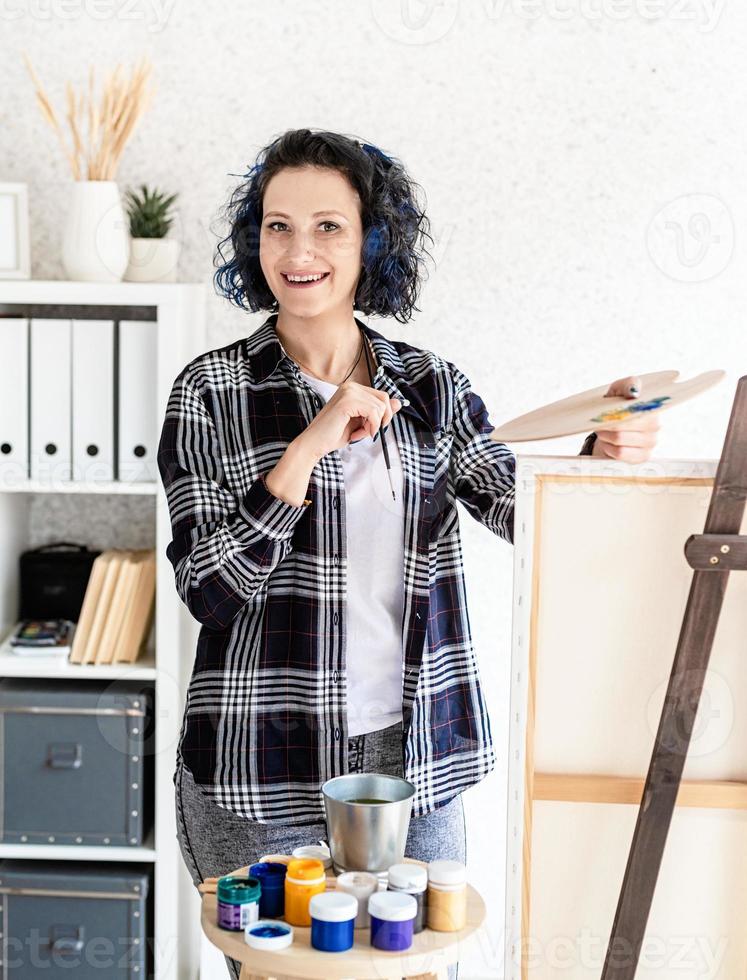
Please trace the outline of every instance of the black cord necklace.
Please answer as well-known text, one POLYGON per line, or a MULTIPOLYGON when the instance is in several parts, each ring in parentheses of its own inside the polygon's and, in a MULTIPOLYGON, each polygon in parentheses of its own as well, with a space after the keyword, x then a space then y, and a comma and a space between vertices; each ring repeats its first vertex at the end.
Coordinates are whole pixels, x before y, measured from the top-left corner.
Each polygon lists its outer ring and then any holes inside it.
MULTIPOLYGON (((339 384, 343 384, 353 372, 359 361, 364 348, 365 338, 362 338, 360 350, 351 368, 339 384)), ((306 365, 296 357, 294 359, 300 366, 305 368, 311 375, 319 380, 326 381, 326 379, 321 379, 306 365)), ((326 383, 332 383, 331 381, 326 383)))

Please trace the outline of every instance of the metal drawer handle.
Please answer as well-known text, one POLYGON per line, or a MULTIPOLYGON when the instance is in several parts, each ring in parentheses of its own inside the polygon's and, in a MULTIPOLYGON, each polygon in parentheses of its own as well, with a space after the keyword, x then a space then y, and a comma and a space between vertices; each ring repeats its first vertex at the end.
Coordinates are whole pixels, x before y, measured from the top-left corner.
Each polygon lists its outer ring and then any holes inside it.
POLYGON ((80 768, 82 761, 82 747, 81 743, 50 743, 48 747, 47 760, 47 764, 50 768, 65 769, 75 769, 80 768))
POLYGON ((54 926, 50 939, 53 941, 49 944, 53 954, 56 953, 62 956, 70 956, 76 953, 82 953, 84 945, 83 938, 84 931, 83 926, 54 926), (63 929, 72 935, 67 935, 59 936, 55 939, 52 938, 56 932, 61 932, 63 929))
POLYGON ((68 955, 82 952, 84 944, 82 939, 65 938, 61 938, 52 943, 52 951, 57 954, 68 955))

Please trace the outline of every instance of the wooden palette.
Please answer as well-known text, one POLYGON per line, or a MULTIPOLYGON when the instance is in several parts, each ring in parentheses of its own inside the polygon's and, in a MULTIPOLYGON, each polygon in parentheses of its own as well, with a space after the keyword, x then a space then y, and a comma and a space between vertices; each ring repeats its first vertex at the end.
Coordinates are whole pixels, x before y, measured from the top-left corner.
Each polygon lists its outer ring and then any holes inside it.
POLYGON ((603 385, 567 397, 520 416, 495 428, 489 437, 495 442, 518 442, 549 439, 574 434, 623 426, 640 412, 658 412, 675 406, 707 390, 723 379, 725 370, 711 370, 684 381, 676 381, 679 371, 660 371, 641 375, 640 396, 634 399, 618 396, 604 396, 610 385, 603 385))

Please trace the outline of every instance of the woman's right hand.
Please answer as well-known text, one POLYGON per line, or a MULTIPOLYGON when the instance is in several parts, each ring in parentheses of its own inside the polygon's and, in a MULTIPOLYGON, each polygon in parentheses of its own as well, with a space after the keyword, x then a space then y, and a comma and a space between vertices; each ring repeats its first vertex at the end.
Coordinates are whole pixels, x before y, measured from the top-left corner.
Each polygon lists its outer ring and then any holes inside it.
POLYGON ((336 391, 296 441, 303 444, 316 459, 320 459, 329 452, 346 447, 351 442, 357 441, 367 436, 373 437, 381 427, 388 425, 395 413, 401 409, 402 405, 399 399, 377 389, 352 381, 346 381, 339 385, 336 391))

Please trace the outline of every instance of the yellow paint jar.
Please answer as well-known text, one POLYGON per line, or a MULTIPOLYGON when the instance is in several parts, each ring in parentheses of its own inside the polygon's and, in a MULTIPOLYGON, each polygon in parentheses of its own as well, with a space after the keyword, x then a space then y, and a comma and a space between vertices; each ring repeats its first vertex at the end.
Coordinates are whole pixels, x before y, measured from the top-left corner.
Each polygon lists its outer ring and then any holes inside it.
POLYGON ((319 859, 299 858, 290 860, 287 866, 287 872, 285 878, 285 908, 284 917, 285 921, 294 926, 311 926, 311 919, 309 908, 309 903, 312 896, 326 890, 326 877, 323 864, 319 859))
POLYGON ((448 932, 461 930, 466 926, 467 916, 467 893, 466 868, 463 863, 451 860, 436 860, 428 864, 428 890, 427 907, 428 927, 434 930, 448 932))

